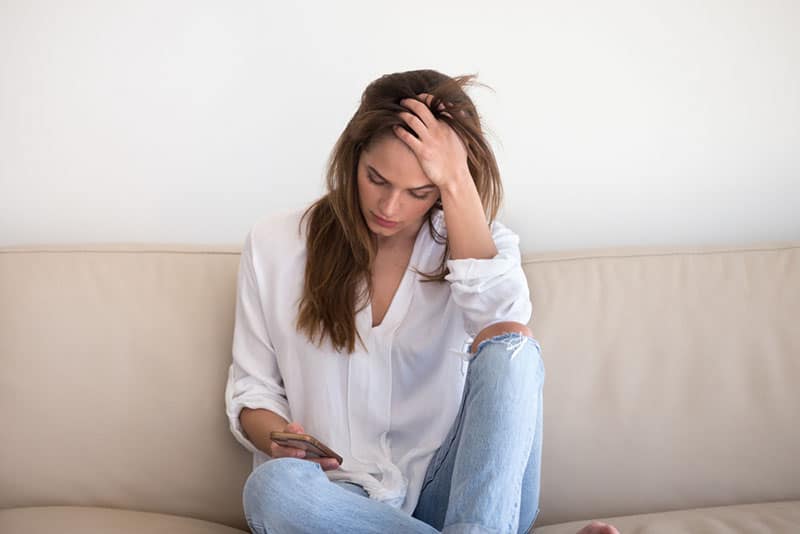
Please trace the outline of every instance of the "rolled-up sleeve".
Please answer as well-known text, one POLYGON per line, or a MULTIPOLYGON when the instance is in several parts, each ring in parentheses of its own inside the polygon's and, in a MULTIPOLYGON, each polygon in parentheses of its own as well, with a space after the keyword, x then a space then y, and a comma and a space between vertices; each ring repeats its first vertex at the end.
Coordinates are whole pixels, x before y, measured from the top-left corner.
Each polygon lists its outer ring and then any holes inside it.
POLYGON ((532 310, 527 280, 521 266, 521 259, 518 236, 496 220, 492 225, 492 236, 498 251, 497 255, 490 259, 453 259, 446 261, 450 272, 445 279, 449 281, 453 299, 463 312, 465 325, 468 334, 473 337, 484 328, 497 322, 512 321, 526 324, 530 321, 532 310))
POLYGON ((244 435, 239 418, 242 408, 269 409, 290 422, 290 413, 275 353, 268 334, 261 294, 257 280, 251 231, 247 236, 241 255, 237 280, 237 292, 232 352, 233 360, 229 370, 225 393, 226 413, 229 419, 231 432, 244 447, 253 452, 259 451, 244 435))

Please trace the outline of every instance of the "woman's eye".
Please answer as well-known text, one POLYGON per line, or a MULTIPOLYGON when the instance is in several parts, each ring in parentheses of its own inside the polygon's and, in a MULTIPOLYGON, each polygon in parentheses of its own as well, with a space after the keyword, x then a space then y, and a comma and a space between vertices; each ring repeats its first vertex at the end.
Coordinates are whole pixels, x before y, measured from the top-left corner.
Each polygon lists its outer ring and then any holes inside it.
POLYGON ((384 181, 378 180, 373 177, 373 176, 368 174, 368 178, 371 183, 378 185, 383 185, 387 183, 384 181))
POLYGON ((429 193, 425 193, 419 194, 421 193, 410 192, 411 196, 416 199, 423 200, 427 199, 429 195, 429 193))

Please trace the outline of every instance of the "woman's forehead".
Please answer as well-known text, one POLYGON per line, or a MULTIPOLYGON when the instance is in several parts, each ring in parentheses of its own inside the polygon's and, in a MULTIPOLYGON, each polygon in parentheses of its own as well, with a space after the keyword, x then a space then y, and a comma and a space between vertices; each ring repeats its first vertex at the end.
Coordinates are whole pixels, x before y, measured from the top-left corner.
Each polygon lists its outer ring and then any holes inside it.
POLYGON ((373 143, 368 149, 362 152, 360 161, 365 168, 369 168, 380 177, 396 186, 411 189, 426 186, 432 183, 423 170, 416 156, 404 142, 399 139, 386 138, 373 143))

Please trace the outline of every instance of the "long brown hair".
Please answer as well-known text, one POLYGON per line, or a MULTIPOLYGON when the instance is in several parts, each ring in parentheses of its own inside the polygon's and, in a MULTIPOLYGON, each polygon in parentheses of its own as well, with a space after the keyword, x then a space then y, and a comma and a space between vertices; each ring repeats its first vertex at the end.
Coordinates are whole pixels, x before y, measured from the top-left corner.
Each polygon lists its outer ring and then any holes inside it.
MULTIPOLYGON (((327 193, 306 209, 300 223, 307 222, 307 254, 303 294, 300 300, 297 328, 319 345, 327 336, 336 350, 353 353, 357 337, 362 343, 355 324, 355 315, 366 307, 372 294, 371 272, 377 249, 360 209, 357 182, 357 171, 360 155, 373 141, 392 133, 392 126, 400 126, 414 134, 397 112, 410 111, 399 103, 404 98, 420 99, 417 94, 426 93, 434 95, 430 107, 435 117, 451 126, 466 146, 468 167, 480 197, 489 222, 494 220, 502 199, 502 186, 494 154, 485 139, 478 114, 472 101, 462 88, 476 84, 474 75, 465 75, 452 78, 433 70, 416 70, 385 75, 370 83, 362 95, 360 105, 335 144, 330 156, 327 169, 327 193)), ((442 208, 438 201, 427 214, 427 223, 434 238, 446 244, 440 267, 434 273, 420 273, 429 281, 443 281, 447 272, 446 261, 449 255, 445 236, 438 235, 430 220, 434 211, 442 208)))

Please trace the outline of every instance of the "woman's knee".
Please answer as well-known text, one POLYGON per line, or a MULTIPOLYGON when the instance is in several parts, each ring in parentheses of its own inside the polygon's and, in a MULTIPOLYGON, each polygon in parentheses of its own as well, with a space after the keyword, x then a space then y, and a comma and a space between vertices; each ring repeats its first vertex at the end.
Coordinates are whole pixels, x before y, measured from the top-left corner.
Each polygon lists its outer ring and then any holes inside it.
POLYGON ((539 343, 533 338, 529 329, 520 323, 510 322, 493 324, 481 332, 475 339, 472 365, 476 368, 474 372, 479 374, 486 379, 504 382, 525 384, 529 386, 541 386, 544 379, 544 367, 539 343))
POLYGON ((471 353, 475 353, 482 342, 502 334, 511 333, 518 333, 524 336, 532 337, 532 332, 527 326, 521 323, 510 321, 495 323, 481 330, 476 336, 470 349, 471 353))
POLYGON ((318 464, 297 458, 276 458, 259 465, 249 476, 244 486, 243 497, 245 512, 248 522, 255 521, 264 524, 272 522, 281 522, 279 514, 288 514, 293 515, 299 512, 294 508, 305 501, 302 494, 308 490, 314 480, 322 471, 318 464))

